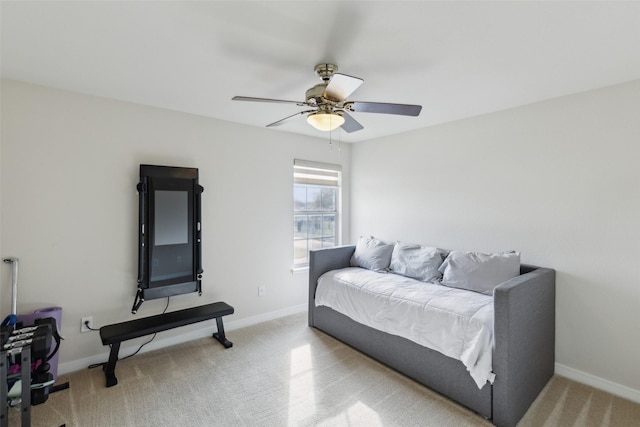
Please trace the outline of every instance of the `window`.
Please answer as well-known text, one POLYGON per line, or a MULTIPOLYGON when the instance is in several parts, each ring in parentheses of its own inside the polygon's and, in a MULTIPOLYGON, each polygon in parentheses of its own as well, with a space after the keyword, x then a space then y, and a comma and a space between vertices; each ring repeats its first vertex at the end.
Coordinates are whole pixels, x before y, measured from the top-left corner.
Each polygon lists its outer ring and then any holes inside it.
POLYGON ((340 244, 340 232, 341 180, 341 166, 300 160, 296 159, 294 163, 294 183, 293 198, 294 202, 293 223, 293 230, 294 268, 300 268, 308 266, 309 260, 309 250, 335 246, 340 244))

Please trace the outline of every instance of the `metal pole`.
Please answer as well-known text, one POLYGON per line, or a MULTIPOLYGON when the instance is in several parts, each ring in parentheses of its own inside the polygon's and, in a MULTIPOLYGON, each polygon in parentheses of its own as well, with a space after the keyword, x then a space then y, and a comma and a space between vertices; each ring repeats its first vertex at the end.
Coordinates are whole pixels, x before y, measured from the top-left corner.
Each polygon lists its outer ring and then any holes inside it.
POLYGON ((12 264, 12 307, 11 314, 17 315, 17 294, 18 274, 18 270, 19 258, 7 258, 2 260, 5 261, 3 262, 12 264))

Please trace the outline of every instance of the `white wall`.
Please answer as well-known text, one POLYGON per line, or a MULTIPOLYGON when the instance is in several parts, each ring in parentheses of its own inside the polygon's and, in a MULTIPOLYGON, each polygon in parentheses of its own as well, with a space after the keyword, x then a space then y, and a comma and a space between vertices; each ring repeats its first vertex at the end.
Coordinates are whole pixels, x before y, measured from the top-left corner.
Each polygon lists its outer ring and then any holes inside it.
MULTIPOLYGON (((610 381, 614 392, 622 390, 636 400, 640 393, 640 310, 640 170, 637 165, 640 152, 640 81, 350 146, 344 143, 341 155, 324 140, 232 124, 200 117, 2 80, 0 256, 20 256, 19 312, 55 304, 63 307, 64 342, 61 351, 61 370, 81 369, 90 362, 103 361, 108 353, 96 333, 79 334, 80 317, 93 315, 97 326, 130 319, 137 273, 137 200, 138 164, 143 163, 199 167, 203 187, 205 295, 172 297, 170 310, 223 299, 237 308, 227 324, 243 325, 306 304, 306 275, 291 275, 291 168, 293 157, 341 164, 345 171, 345 217, 349 216, 350 198, 352 230, 344 229, 347 240, 365 234, 454 248, 483 251, 520 250, 524 261, 557 269, 557 370, 601 386, 610 381), (257 297, 257 284, 267 284, 267 296, 257 297)), ((195 334, 209 334, 211 322, 160 333, 158 345, 195 334)), ((0 310, 4 317, 10 308, 10 267, 4 264, 0 276, 0 310)), ((138 317, 161 312, 164 300, 144 302, 138 317)), ((138 347, 131 341, 121 352, 138 347)))
MULTIPOLYGON (((23 313, 36 308, 55 305, 63 308, 62 328, 67 340, 62 343, 59 371, 81 369, 86 363, 105 360, 109 348, 102 346, 97 333, 79 333, 81 316, 93 316, 95 327, 135 318, 130 312, 136 290, 138 198, 136 188, 141 163, 199 168, 203 195, 203 296, 187 295, 172 297, 169 310, 221 300, 235 306, 235 314, 225 319, 226 324, 244 325, 287 310, 307 308, 307 274, 292 275, 292 159, 296 158, 343 164, 345 214, 348 219, 350 145, 331 151, 327 140, 238 125, 201 117, 2 80, 1 218, 2 256, 20 257, 18 311, 23 313), (258 285, 266 285, 266 296, 258 298, 258 285)), ((161 333, 156 341, 195 333, 210 334, 213 321, 161 333)), ((11 268, 5 265, 0 276, 2 293, 1 309, 4 316, 10 309, 11 268)), ((145 301, 136 317, 160 313, 166 300, 145 301)), ((122 354, 127 355, 142 339, 123 344, 122 354)))
POLYGON ((640 401, 640 268, 640 80, 630 83, 562 98, 355 145, 352 150, 352 241, 360 235, 372 234, 390 240, 402 240, 447 248, 488 252, 515 249, 521 251, 523 262, 557 269, 557 306, 556 353, 557 371, 604 388, 609 384, 620 394, 640 401))

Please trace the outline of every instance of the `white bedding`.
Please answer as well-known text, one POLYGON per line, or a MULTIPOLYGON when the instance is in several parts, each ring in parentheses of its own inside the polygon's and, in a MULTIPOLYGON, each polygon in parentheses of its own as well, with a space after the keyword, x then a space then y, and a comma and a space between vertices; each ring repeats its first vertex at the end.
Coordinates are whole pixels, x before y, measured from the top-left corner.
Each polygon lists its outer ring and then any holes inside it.
POLYGON ((327 306, 369 327, 402 337, 461 361, 467 368, 478 387, 482 388, 487 381, 493 383, 494 376, 492 370, 493 296, 447 287, 436 282, 428 283, 395 274, 386 274, 355 267, 326 272, 319 278, 315 300, 316 306, 327 306))

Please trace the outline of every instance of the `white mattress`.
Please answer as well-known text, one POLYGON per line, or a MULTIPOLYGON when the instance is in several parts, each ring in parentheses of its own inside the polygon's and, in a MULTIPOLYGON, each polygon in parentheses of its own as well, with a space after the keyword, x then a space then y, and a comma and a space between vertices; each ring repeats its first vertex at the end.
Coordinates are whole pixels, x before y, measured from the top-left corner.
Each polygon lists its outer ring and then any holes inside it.
POLYGON ((325 273, 319 278, 315 300, 316 306, 327 306, 369 327, 402 337, 461 361, 467 368, 478 387, 482 388, 487 381, 493 383, 492 363, 493 319, 493 296, 447 287, 435 282, 426 283, 391 273, 386 274, 360 268, 351 267, 325 273))

